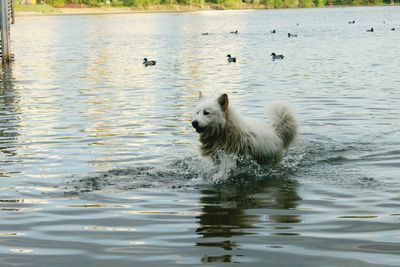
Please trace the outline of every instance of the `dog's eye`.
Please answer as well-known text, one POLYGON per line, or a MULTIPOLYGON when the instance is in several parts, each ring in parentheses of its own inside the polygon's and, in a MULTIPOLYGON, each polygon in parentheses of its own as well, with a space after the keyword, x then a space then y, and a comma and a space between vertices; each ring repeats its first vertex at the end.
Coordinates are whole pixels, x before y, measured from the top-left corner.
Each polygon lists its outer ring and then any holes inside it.
POLYGON ((206 116, 210 114, 211 113, 207 111, 203 111, 203 114, 206 116))

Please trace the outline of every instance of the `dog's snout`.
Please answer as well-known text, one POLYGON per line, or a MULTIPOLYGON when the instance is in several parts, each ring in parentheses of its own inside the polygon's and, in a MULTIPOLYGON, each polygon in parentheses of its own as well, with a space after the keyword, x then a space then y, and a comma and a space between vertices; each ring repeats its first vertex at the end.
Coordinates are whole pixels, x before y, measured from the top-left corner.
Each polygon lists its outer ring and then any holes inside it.
POLYGON ((193 120, 195 121, 191 121, 193 122, 191 123, 194 128, 197 129, 199 126, 199 124, 197 120, 193 120))

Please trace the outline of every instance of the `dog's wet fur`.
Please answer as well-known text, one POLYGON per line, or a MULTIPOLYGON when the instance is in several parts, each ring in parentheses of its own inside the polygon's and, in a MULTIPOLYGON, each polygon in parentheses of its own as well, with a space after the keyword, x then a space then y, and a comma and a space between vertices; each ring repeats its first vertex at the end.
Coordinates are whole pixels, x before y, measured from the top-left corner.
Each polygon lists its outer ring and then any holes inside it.
POLYGON ((296 140, 298 133, 299 126, 294 114, 287 104, 277 103, 273 104, 269 110, 269 116, 272 122, 271 124, 261 121, 244 118, 236 111, 231 107, 227 94, 222 94, 216 99, 204 97, 200 91, 199 97, 199 101, 193 116, 192 125, 199 134, 199 139, 201 143, 200 147, 202 155, 210 157, 217 161, 219 152, 254 159, 260 164, 274 164, 279 163, 283 156, 284 151, 296 140))

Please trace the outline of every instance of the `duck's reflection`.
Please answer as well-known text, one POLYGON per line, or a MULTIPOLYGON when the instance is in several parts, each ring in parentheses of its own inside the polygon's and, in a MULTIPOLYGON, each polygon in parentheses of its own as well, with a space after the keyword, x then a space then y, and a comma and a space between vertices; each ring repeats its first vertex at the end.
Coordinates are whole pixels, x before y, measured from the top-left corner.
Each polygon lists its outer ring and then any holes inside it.
POLYGON ((290 214, 289 210, 295 209, 298 206, 301 199, 297 193, 297 183, 285 177, 266 179, 261 182, 256 182, 251 185, 235 185, 233 184, 214 187, 202 191, 203 195, 200 200, 203 207, 201 215, 198 217, 200 226, 195 232, 200 235, 200 240, 195 245, 209 248, 214 247, 221 248, 227 252, 222 255, 206 255, 201 258, 202 262, 233 262, 236 258, 234 252, 226 253, 229 251, 240 250, 240 244, 231 239, 236 236, 250 235, 254 233, 253 229, 261 227, 264 225, 274 225, 276 229, 291 229, 285 224, 292 223, 297 223, 301 222, 301 217, 296 214, 290 214), (259 210, 256 212, 249 213, 249 210, 259 210))

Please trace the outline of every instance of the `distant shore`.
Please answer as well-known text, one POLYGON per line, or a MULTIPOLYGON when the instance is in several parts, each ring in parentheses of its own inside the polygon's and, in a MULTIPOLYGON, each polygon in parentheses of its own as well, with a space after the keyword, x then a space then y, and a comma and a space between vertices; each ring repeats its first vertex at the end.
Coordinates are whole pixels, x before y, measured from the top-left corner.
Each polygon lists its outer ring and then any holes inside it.
MULTIPOLYGON (((167 12, 191 12, 196 11, 219 10, 238 10, 255 9, 253 10, 274 9, 261 4, 245 4, 244 2, 240 8, 227 8, 220 5, 207 3, 202 5, 181 5, 177 4, 169 5, 153 5, 140 8, 136 7, 113 7, 109 6, 95 7, 67 7, 57 8, 46 5, 24 6, 16 6, 15 10, 16 16, 28 16, 51 15, 79 15, 102 14, 148 13, 167 12)), ((344 6, 325 6, 327 8, 342 7, 344 6)), ((345 6, 348 7, 358 7, 356 6, 345 6)), ((397 5, 388 5, 391 6, 399 6, 397 5)), ((387 5, 379 5, 382 6, 389 6, 387 5)))
MULTIPOLYGON (((214 4, 207 4, 200 5, 181 5, 177 4, 169 5, 153 5, 140 8, 138 7, 114 7, 110 6, 94 7, 69 7, 55 8, 47 5, 25 6, 17 6, 15 12, 17 16, 25 16, 48 15, 72 15, 95 14, 114 14, 135 13, 168 12, 187 12, 207 10, 221 10, 230 9, 214 4)), ((242 9, 265 9, 265 5, 243 4, 242 9)))

